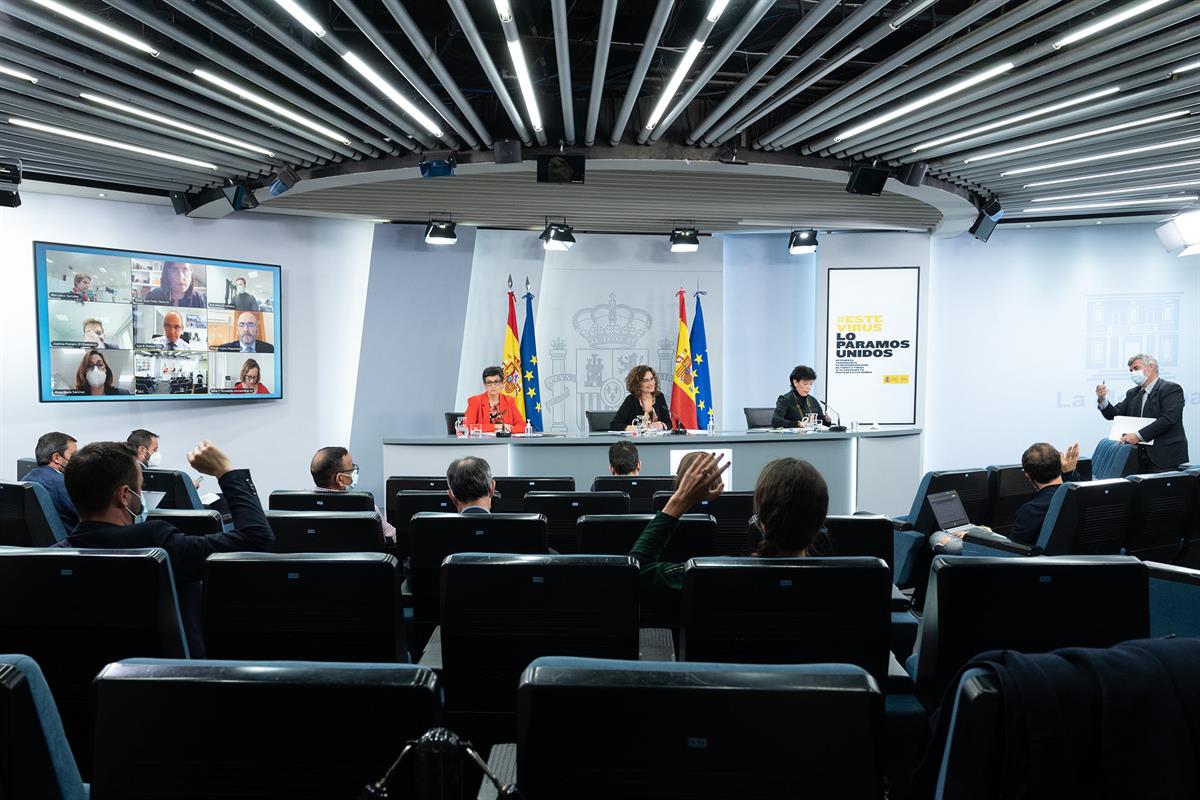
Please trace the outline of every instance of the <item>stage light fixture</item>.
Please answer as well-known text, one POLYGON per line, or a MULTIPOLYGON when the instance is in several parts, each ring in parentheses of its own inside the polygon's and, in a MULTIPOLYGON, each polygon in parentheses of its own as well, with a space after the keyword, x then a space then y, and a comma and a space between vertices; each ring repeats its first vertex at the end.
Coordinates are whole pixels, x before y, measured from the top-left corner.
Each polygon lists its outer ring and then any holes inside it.
POLYGON ((1200 254, 1200 209, 1193 209, 1182 213, 1162 224, 1155 230, 1160 241, 1169 253, 1178 257, 1200 254))
POLYGON ((35 4, 68 18, 82 25, 118 41, 126 45, 155 57, 159 56, 159 51, 151 45, 118 29, 100 21, 92 16, 77 10, 55 0, 32 0, 35 4))
POLYGON ((1054 50, 1091 36, 1164 4, 1170 0, 1145 0, 1143 2, 1128 6, 1120 11, 1107 15, 1092 23, 1082 27, 1053 43, 1054 50))
POLYGON ((456 158, 452 152, 446 159, 429 159, 423 158, 418 164, 420 173, 423 178, 428 178, 451 177, 455 175, 456 165, 456 158))
POLYGON ((673 230, 670 235, 670 248, 671 252, 696 252, 699 248, 698 230, 693 226, 689 227, 678 227, 673 230))
POLYGON ((8 207, 12 208, 19 207, 21 203, 18 187, 22 178, 22 168, 20 162, 0 162, 0 207, 8 207))
POLYGON ((222 187, 222 191, 232 207, 236 211, 250 210, 257 207, 259 203, 252 190, 245 182, 239 182, 222 187))
POLYGON ((272 197, 277 197, 284 194, 296 185, 300 180, 297 174, 291 168, 285 167, 278 171, 268 190, 272 197))
POLYGON ((809 254, 814 253, 817 249, 818 244, 817 237, 817 231, 813 229, 798 229, 791 232, 789 239, 788 252, 793 255, 809 254))
POLYGON ((450 220, 440 220, 432 219, 427 223, 425 237, 425 243, 432 245, 452 245, 457 242, 456 223, 450 220))
POLYGON ((566 224, 565 217, 563 223, 550 223, 547 218, 546 226, 543 232, 539 237, 543 242, 544 250, 565 252, 571 248, 576 242, 573 232, 573 228, 566 224))

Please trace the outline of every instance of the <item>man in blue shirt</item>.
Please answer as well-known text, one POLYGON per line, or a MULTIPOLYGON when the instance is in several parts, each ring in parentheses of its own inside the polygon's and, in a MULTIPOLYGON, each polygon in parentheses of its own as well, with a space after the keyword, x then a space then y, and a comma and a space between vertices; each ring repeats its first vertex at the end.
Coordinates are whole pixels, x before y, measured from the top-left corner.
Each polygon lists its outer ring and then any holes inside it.
POLYGON ((51 432, 40 436, 35 449, 35 455, 38 466, 26 474, 23 480, 40 484, 46 489, 67 533, 71 532, 79 522, 78 513, 65 487, 64 471, 77 449, 77 440, 67 434, 59 432, 51 432))

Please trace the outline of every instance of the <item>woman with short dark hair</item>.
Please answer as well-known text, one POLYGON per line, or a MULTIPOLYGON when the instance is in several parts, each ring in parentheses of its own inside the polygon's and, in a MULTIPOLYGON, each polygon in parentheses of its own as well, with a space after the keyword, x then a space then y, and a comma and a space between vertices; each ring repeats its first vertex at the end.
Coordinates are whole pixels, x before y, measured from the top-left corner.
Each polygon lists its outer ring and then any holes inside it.
POLYGON ((633 420, 640 415, 645 420, 647 428, 665 430, 670 429, 670 413, 665 398, 660 390, 657 375, 649 365, 639 364, 631 369, 627 375, 625 382, 628 394, 610 424, 609 431, 634 431, 633 420))
POLYGON ((799 365, 794 368, 790 375, 792 390, 783 394, 778 397, 772 420, 772 428, 802 427, 806 416, 813 414, 817 415, 817 419, 827 426, 831 424, 830 418, 823 413, 819 401, 810 394, 817 375, 813 369, 807 366, 799 365))
POLYGON ((468 428, 478 424, 483 432, 521 433, 525 431, 526 424, 512 397, 503 393, 504 373, 499 366, 489 366, 483 370, 482 375, 485 391, 469 398, 465 419, 468 428))

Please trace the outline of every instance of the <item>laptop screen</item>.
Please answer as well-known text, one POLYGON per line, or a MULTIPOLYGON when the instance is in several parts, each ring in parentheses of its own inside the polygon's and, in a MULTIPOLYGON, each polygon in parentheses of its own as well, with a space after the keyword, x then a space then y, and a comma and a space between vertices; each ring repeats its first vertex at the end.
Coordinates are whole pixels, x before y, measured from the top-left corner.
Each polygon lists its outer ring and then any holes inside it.
POLYGON ((929 495, 928 500, 940 530, 948 530, 959 526, 971 524, 960 499, 954 490, 929 495))

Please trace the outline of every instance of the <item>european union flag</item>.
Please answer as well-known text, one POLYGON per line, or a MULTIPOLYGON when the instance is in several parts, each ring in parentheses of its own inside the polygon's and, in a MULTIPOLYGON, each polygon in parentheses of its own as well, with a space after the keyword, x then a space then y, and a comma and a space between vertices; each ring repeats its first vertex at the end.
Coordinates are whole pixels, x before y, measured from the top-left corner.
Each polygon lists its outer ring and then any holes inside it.
POLYGON ((525 414, 529 430, 539 432, 543 431, 542 413, 543 407, 541 398, 536 345, 534 329, 534 314, 532 305, 533 295, 528 292, 524 295, 526 306, 524 326, 520 342, 520 348, 522 375, 522 385, 524 392, 525 414))
POLYGON ((712 396, 712 388, 710 380, 709 362, 704 322, 700 296, 703 292, 695 292, 696 302, 695 311, 691 330, 689 347, 693 363, 693 372, 696 394, 697 422, 701 428, 707 428, 710 421, 716 422, 712 396))

